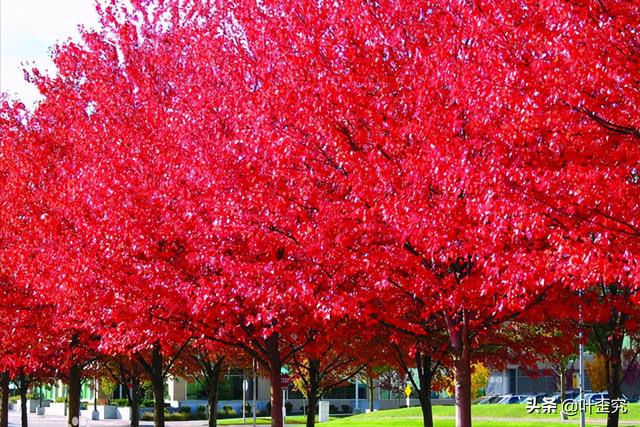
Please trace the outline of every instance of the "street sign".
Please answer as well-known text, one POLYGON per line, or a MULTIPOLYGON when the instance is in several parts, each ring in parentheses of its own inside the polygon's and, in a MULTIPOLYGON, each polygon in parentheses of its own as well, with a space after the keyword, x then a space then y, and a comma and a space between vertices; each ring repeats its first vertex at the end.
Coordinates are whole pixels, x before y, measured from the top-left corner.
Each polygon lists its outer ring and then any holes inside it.
POLYGON ((291 382, 291 378, 290 375, 286 374, 282 374, 281 377, 281 385, 282 389, 284 389, 288 388, 291 382))
POLYGON ((410 407, 410 396, 412 392, 412 390, 409 384, 407 384, 404 390, 404 391, 406 398, 406 407, 410 407))
POLYGON ((411 395, 412 391, 412 390, 409 384, 407 384, 404 390, 406 397, 409 397, 411 395))

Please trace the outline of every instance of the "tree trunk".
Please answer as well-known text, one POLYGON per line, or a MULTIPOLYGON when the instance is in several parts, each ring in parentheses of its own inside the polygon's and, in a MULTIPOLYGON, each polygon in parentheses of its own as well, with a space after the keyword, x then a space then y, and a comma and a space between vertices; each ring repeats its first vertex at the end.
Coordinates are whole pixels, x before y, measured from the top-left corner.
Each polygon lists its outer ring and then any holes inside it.
POLYGON ((20 384, 19 388, 21 407, 21 427, 28 427, 28 416, 27 399, 28 383, 25 376, 22 371, 19 376, 19 380, 20 384))
POLYGON ((375 387, 373 378, 369 376, 367 376, 367 377, 368 399, 370 412, 374 412, 375 401, 374 396, 375 387))
POLYGON ((466 310, 463 310, 454 316, 445 315, 444 318, 449 334, 449 338, 453 355, 453 366, 455 373, 456 413, 456 427, 471 427, 471 352, 469 340, 469 334, 466 310))
POLYGON ((467 318, 465 310, 464 310, 452 317, 445 314, 445 320, 450 339, 453 358, 455 389, 456 417, 456 427, 471 427, 472 423, 471 418, 471 357, 467 318))
POLYGON ((164 386, 163 363, 163 357, 160 351, 159 345, 154 345, 151 356, 151 371, 150 379, 152 383, 152 390, 154 398, 154 427, 164 427, 165 423, 164 410, 165 410, 164 399, 164 386))
POLYGON ((154 398, 154 427, 165 427, 164 410, 165 409, 164 402, 164 379, 162 376, 158 377, 154 376, 152 379, 152 390, 154 398))
POLYGON ((320 369, 321 361, 316 359, 310 359, 308 362, 308 369, 307 367, 309 382, 309 390, 307 390, 307 396, 309 403, 309 410, 306 419, 306 427, 315 427, 315 409, 318 401, 322 396, 320 388, 320 378, 321 374, 320 369))
POLYGON ((308 396, 308 410, 306 416, 306 427, 315 427, 316 407, 318 402, 318 398, 313 394, 310 393, 308 396))
POLYGON ((69 426, 75 427, 80 425, 80 406, 81 394, 82 368, 77 364, 73 364, 71 367, 68 379, 68 420, 67 422, 69 426))
MULTIPOLYGON (((434 427, 433 420, 433 416, 430 395, 424 399, 421 395, 420 402, 422 411, 423 421, 423 427, 434 427)), ((422 395, 423 393, 421 390, 420 394, 422 395)))
POLYGON ((210 378, 207 378, 207 390, 208 394, 209 414, 209 418, 208 427, 217 427, 217 412, 218 395, 219 387, 219 368, 217 372, 212 372, 210 378))
POLYGON ((418 352, 416 356, 416 367, 417 369, 419 382, 418 395, 420 402, 423 418, 423 427, 433 427, 433 417, 431 400, 432 382, 433 373, 432 372, 432 362, 431 357, 418 352))
POLYGON ((0 415, 0 427, 8 427, 8 421, 9 399, 9 385, 10 379, 8 371, 4 371, 1 376, 1 385, 0 385, 2 396, 0 407, 1 414, 0 415))
POLYGON ((141 354, 137 354, 136 356, 139 362, 144 369, 151 383, 151 387, 154 399, 154 427, 164 427, 165 423, 164 410, 165 410, 164 399, 164 383, 165 375, 163 363, 164 363, 163 357, 161 351, 161 347, 159 342, 155 342, 151 350, 151 362, 147 362, 141 354))
POLYGON ((471 427, 472 423, 471 418, 471 372, 469 351, 467 346, 465 346, 463 353, 458 359, 454 361, 455 375, 455 391, 456 413, 456 427, 471 427))
MULTIPOLYGON (((607 377, 607 385, 608 395, 611 403, 622 398, 621 386, 622 380, 622 354, 623 338, 615 335, 609 342, 609 351, 610 356, 606 362, 609 365, 607 370, 609 374, 607 377)), ((620 411, 616 410, 617 411, 609 411, 607 415, 607 427, 618 427, 620 411)))
POLYGON ((280 342, 280 337, 278 333, 274 333, 266 339, 266 352, 268 364, 269 373, 271 392, 271 423, 272 427, 283 427, 284 423, 284 419, 282 407, 284 402, 283 402, 281 378, 282 360, 279 346, 280 342))
POLYGON ((128 391, 128 397, 131 410, 131 427, 139 427, 140 423, 139 398, 139 388, 140 386, 138 377, 133 377, 131 383, 131 390, 127 389, 128 391))
POLYGON ((560 416, 562 420, 568 420, 568 415, 564 410, 564 405, 561 403, 565 401, 566 388, 566 384, 565 371, 561 365, 559 378, 560 380, 560 416))
POLYGON ((279 362, 272 361, 272 365, 270 369, 271 400, 271 422, 272 427, 283 427, 284 421, 282 406, 284 402, 283 401, 281 379, 281 363, 279 362))

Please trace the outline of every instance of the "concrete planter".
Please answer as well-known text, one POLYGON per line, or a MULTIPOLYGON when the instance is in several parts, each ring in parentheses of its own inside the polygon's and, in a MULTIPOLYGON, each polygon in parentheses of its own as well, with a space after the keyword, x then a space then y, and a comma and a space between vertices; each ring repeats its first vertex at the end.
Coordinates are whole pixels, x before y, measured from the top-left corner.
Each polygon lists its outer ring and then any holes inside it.
MULTIPOLYGON (((36 413, 37 409, 40 405, 40 401, 38 400, 28 399, 27 402, 28 413, 36 413)), ((42 407, 48 407, 50 402, 52 401, 49 400, 43 400, 42 403, 42 407)), ((21 412, 21 401, 18 401, 16 405, 16 411, 21 412)))
POLYGON ((319 406, 319 409, 318 422, 322 423, 323 422, 328 422, 329 420, 329 416, 330 402, 328 401, 320 401, 318 402, 319 406))
POLYGON ((112 405, 98 405, 98 407, 97 408, 100 414, 100 419, 117 419, 117 407, 112 405))
POLYGON ((62 403, 53 402, 48 405, 50 406, 46 408, 45 413, 47 415, 65 416, 67 414, 66 407, 66 403, 62 402, 62 403))
POLYGON ((129 420, 131 419, 131 408, 129 407, 116 407, 116 419, 129 420))
MULTIPOLYGON (((112 405, 97 405, 98 417, 99 420, 113 419, 117 419, 117 407, 112 405)), ((91 404, 89 404, 86 410, 81 410, 80 412, 81 416, 88 420, 92 420, 93 416, 94 406, 91 404)), ((48 410, 46 414, 49 414, 48 410)))

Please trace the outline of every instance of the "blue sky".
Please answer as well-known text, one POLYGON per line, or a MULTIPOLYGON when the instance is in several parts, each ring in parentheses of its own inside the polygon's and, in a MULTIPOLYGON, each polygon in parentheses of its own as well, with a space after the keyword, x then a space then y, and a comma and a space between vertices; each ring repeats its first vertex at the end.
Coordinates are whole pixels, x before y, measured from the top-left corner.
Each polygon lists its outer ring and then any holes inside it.
POLYGON ((97 22, 97 15, 95 11, 94 0, 0 0, 0 91, 9 93, 19 98, 28 105, 32 105, 38 98, 37 91, 30 85, 24 81, 21 62, 34 63, 42 70, 51 70, 52 65, 49 55, 49 48, 57 42, 70 38, 78 38, 77 25, 82 24, 89 26, 95 26, 97 22))

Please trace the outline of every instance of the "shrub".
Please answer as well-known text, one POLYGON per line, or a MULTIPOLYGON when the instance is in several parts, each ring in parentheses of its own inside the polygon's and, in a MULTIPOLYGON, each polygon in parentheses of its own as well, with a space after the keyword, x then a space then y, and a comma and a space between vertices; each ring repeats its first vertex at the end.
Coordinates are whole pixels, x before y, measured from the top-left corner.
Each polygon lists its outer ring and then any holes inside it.
POLYGON ((190 417, 188 413, 183 413, 177 412, 175 413, 165 413, 165 419, 168 421, 186 421, 190 419, 190 417))
POLYGON ((343 404, 341 407, 343 413, 348 413, 352 412, 351 406, 347 404, 343 404))
POLYGON ((154 400, 144 399, 146 400, 142 400, 140 406, 143 407, 154 407, 154 400))
POLYGON ((113 405, 121 407, 126 407, 130 406, 129 403, 128 399, 124 398, 125 399, 113 399, 112 402, 113 405))
POLYGON ((141 416, 141 420, 146 421, 152 421, 154 420, 154 416, 153 412, 144 412, 141 416))
POLYGON ((338 411, 338 410, 337 406, 336 406, 332 404, 330 404, 329 412, 332 413, 337 413, 338 411))
POLYGON ((227 405, 226 405, 224 406, 223 407, 223 412, 227 415, 231 415, 236 414, 236 412, 231 406, 227 405))
POLYGON ((15 404, 20 400, 20 396, 10 396, 9 398, 9 402, 13 404, 15 404))
POLYGON ((55 402, 56 403, 65 403, 67 402, 67 398, 65 397, 56 397, 55 402))
POLYGON ((182 406, 178 408, 177 412, 186 414, 190 414, 191 411, 191 407, 187 406, 182 406))
POLYGON ((197 412, 201 412, 203 413, 207 411, 207 407, 203 405, 200 405, 199 407, 198 405, 197 412))

